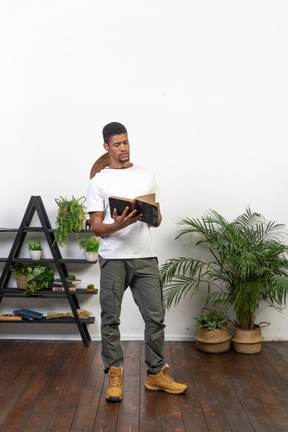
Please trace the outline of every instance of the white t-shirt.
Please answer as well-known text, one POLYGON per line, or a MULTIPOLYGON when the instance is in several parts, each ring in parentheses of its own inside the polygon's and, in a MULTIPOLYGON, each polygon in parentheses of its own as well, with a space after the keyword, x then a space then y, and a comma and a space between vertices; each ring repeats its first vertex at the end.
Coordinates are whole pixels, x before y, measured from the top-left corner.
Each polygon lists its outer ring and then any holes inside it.
MULTIPOLYGON (((103 222, 109 224, 114 222, 110 215, 109 196, 117 196, 132 199, 138 196, 152 193, 156 193, 156 203, 160 198, 159 188, 156 182, 154 174, 144 169, 137 166, 132 166, 131 168, 121 169, 113 169, 106 167, 101 172, 96 174, 89 182, 87 196, 87 212, 103 211, 103 222)), ((102 238, 99 253, 104 259, 126 259, 156 257, 156 255, 152 245, 150 233, 150 227, 144 222, 139 221, 106 237, 102 238)))

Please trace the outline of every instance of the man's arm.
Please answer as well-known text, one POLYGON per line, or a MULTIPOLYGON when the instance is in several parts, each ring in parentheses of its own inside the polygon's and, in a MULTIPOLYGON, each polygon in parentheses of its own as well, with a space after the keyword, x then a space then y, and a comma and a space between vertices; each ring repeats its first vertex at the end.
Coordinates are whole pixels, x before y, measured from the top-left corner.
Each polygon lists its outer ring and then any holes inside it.
POLYGON ((132 211, 127 217, 128 207, 124 210, 121 216, 117 216, 117 210, 114 208, 113 215, 114 222, 110 224, 103 224, 103 212, 89 212, 90 216, 91 226, 93 231, 96 236, 101 237, 105 237, 110 235, 117 231, 118 231, 136 222, 141 219, 142 215, 141 214, 136 216, 137 210, 132 211))

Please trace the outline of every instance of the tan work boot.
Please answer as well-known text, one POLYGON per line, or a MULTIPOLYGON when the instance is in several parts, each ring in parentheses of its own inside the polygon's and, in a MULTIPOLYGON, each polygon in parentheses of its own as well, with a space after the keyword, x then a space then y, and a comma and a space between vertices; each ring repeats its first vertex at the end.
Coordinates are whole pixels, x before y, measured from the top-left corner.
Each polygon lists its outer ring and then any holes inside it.
POLYGON ((188 388, 187 385, 175 382, 168 374, 169 365, 165 365, 159 373, 155 374, 148 374, 146 378, 145 385, 145 389, 153 391, 163 391, 172 394, 182 394, 186 392, 188 388))
POLYGON ((107 401, 114 402, 120 402, 122 399, 123 382, 124 378, 124 371, 123 367, 115 368, 117 367, 111 367, 109 371, 108 372, 108 385, 105 397, 107 401))

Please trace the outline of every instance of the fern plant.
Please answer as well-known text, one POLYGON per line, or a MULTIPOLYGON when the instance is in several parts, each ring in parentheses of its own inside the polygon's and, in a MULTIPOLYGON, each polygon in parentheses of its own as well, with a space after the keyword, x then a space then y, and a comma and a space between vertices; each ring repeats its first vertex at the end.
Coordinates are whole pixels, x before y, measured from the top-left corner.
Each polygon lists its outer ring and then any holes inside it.
POLYGON ((198 290, 201 283, 208 287, 207 303, 216 308, 220 306, 233 308, 235 313, 235 326, 244 329, 253 329, 255 322, 256 315, 262 305, 270 306, 280 310, 282 305, 286 304, 286 299, 288 291, 288 261, 286 257, 288 246, 284 243, 284 239, 287 234, 283 224, 278 224, 272 221, 267 221, 262 215, 252 212, 248 207, 245 212, 233 221, 229 222, 213 209, 200 219, 182 219, 179 224, 183 226, 178 233, 176 239, 191 233, 198 236, 196 246, 207 244, 209 251, 209 258, 205 261, 190 257, 180 257, 167 260, 160 268, 163 284, 166 288, 164 294, 167 307, 171 307, 173 303, 177 305, 181 298, 185 297, 188 292, 193 296, 198 290))
POLYGON ((78 240, 79 245, 80 249, 84 249, 86 252, 97 253, 99 249, 100 243, 99 239, 95 237, 90 237, 92 238, 82 238, 78 240))
POLYGON ((60 198, 55 200, 59 208, 55 224, 56 226, 55 239, 59 244, 61 246, 69 241, 69 233, 74 232, 79 233, 83 227, 83 223, 85 220, 85 208, 83 205, 86 199, 87 198, 83 197, 76 199, 73 195, 70 201, 65 197, 60 196, 60 198))

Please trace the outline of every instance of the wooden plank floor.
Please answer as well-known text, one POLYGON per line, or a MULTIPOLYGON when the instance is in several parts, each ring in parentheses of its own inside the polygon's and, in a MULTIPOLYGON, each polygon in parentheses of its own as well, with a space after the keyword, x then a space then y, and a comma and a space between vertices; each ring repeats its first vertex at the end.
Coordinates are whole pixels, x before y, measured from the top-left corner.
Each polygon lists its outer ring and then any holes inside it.
POLYGON ((165 342, 166 358, 170 366, 171 375, 178 380, 188 384, 189 390, 185 395, 173 396, 160 392, 145 391, 144 386, 146 371, 144 360, 144 343, 137 341, 123 342, 122 346, 125 353, 125 373, 123 401, 119 404, 107 403, 104 398, 107 381, 102 369, 100 342, 93 341, 89 348, 85 348, 80 341, 41 341, 1 340, 0 345, 0 432, 152 432, 213 432, 288 431, 288 342, 264 342, 261 354, 247 356, 231 351, 221 354, 207 354, 197 351, 194 342, 165 342))

